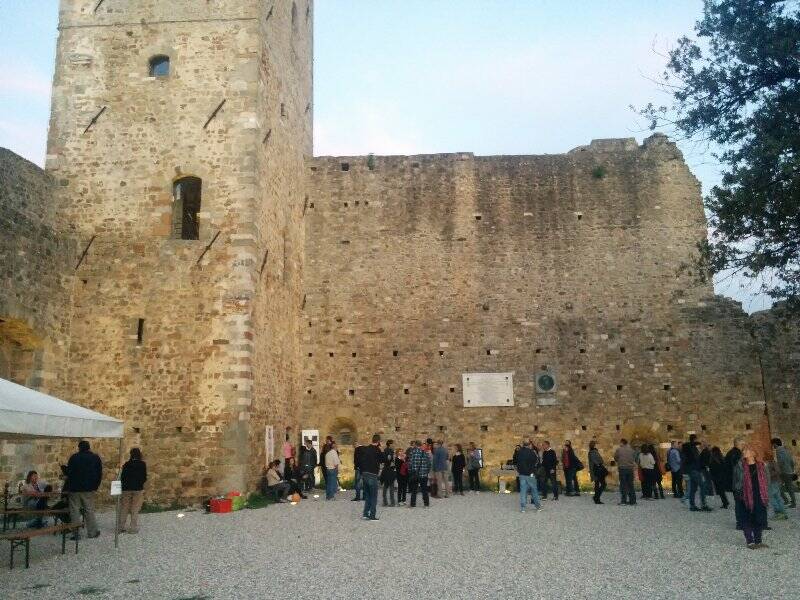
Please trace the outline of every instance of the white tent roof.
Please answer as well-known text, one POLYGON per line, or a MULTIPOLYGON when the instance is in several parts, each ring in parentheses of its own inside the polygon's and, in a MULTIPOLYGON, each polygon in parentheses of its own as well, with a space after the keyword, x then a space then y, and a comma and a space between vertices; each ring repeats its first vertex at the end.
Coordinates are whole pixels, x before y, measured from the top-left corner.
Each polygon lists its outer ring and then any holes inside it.
POLYGON ((113 418, 0 378, 0 439, 47 437, 52 438, 122 438, 124 433, 124 425, 122 421, 113 418))

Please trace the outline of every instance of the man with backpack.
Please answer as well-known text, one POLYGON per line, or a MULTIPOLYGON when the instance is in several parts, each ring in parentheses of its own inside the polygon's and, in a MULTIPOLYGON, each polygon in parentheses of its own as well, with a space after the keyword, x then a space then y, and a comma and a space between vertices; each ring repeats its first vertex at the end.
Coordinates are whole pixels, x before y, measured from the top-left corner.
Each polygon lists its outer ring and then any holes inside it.
POLYGON ((516 462, 516 467, 518 474, 519 481, 520 511, 524 513, 527 502, 528 491, 530 490, 531 498, 532 503, 536 506, 537 511, 542 510, 538 490, 537 481, 535 475, 535 471, 539 464, 538 458, 531 448, 530 443, 527 439, 517 453, 516 462))

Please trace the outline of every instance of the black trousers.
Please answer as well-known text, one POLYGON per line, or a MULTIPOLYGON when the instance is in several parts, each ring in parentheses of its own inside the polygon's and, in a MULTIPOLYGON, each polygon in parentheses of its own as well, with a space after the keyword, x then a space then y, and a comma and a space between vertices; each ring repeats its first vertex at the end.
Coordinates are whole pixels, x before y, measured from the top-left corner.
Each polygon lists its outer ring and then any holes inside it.
POLYGON ((671 474, 673 495, 677 498, 682 498, 684 493, 683 482, 683 476, 681 472, 672 471, 671 474))
POLYGON ((402 503, 406 501, 408 486, 408 476, 402 476, 398 475, 397 479, 398 491, 398 495, 397 499, 398 503, 402 503))
POLYGON ((464 489, 463 480, 463 469, 452 469, 453 483, 453 493, 463 493, 464 489))
POLYGON ((410 503, 411 508, 416 506, 416 499, 418 491, 421 492, 424 505, 428 507, 430 502, 429 499, 428 478, 427 476, 420 478, 412 476, 409 479, 409 491, 411 496, 410 503))
POLYGON ((475 492, 480 491, 481 487, 481 482, 480 469, 468 469, 467 472, 469 475, 469 489, 475 492))
POLYGON ((594 493, 593 500, 596 502, 600 501, 601 496, 603 492, 606 488, 606 481, 605 477, 595 477, 594 484, 594 493))
POLYGON ((555 471, 546 473, 543 483, 544 483, 542 490, 542 497, 545 498, 547 497, 548 491, 552 491, 554 499, 558 499, 559 493, 559 483, 555 471))

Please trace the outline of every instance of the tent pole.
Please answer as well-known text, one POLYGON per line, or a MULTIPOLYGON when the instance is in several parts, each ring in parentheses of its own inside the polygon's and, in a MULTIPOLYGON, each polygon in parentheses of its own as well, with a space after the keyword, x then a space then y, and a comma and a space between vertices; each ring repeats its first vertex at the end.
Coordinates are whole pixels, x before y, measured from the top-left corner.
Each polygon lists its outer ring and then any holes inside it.
MULTIPOLYGON (((121 495, 116 495, 116 517, 114 525, 115 532, 114 539, 114 543, 115 549, 118 548, 119 526, 121 507, 121 495)), ((117 479, 120 479, 123 460, 123 442, 124 438, 119 438, 118 459, 118 470, 117 479)))

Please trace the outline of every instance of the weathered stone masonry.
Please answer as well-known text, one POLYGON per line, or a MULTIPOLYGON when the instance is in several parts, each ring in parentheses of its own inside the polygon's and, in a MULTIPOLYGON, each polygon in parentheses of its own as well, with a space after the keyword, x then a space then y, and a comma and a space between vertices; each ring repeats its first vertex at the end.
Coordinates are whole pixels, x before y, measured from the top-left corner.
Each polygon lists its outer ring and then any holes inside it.
POLYGON ((753 431, 763 420, 764 397, 756 348, 747 332, 747 316, 731 301, 715 298, 710 284, 698 287, 685 268, 706 231, 698 185, 673 143, 654 135, 640 147, 632 140, 605 140, 557 156, 475 157, 470 154, 400 157, 344 157, 315 159, 310 165, 312 207, 306 231, 306 319, 303 336, 306 395, 304 423, 330 433, 364 438, 376 430, 405 444, 409 439, 439 435, 452 443, 474 441, 484 447, 492 464, 509 457, 516 439, 528 434, 557 443, 569 438, 584 452, 592 438, 608 453, 620 436, 662 443, 694 431, 724 446, 736 435, 753 431), (461 375, 470 372, 514 372, 515 407, 463 408, 461 375), (539 371, 555 372, 558 383, 555 406, 538 406, 532 375, 539 371))
MULTIPOLYGON (((726 447, 734 435, 767 433, 766 421, 795 450, 798 435, 798 327, 782 308, 749 317, 685 269, 706 229, 698 185, 675 146, 659 135, 645 141, 601 140, 563 155, 488 157, 459 154, 394 157, 312 157, 312 3, 305 0, 141 0, 93 2, 62 0, 46 171, 0 149, 0 375, 126 420, 126 447, 141 446, 150 465, 149 501, 193 500, 209 494, 253 486, 265 459, 264 428, 272 424, 279 444, 286 426, 316 428, 348 445, 377 431, 399 442, 430 436, 482 445, 491 464, 509 457, 516 439, 527 434, 559 444, 570 437, 582 453, 593 438, 607 455, 620 436, 660 443, 694 431, 726 447), (463 408, 462 373, 513 372, 514 407, 463 408), (532 376, 547 371, 558 381, 553 394, 537 394, 532 376)), ((73 444, 0 444, 0 479, 17 478, 33 466, 51 479, 73 444)), ((112 466, 117 448, 99 443, 100 452, 112 466)))

